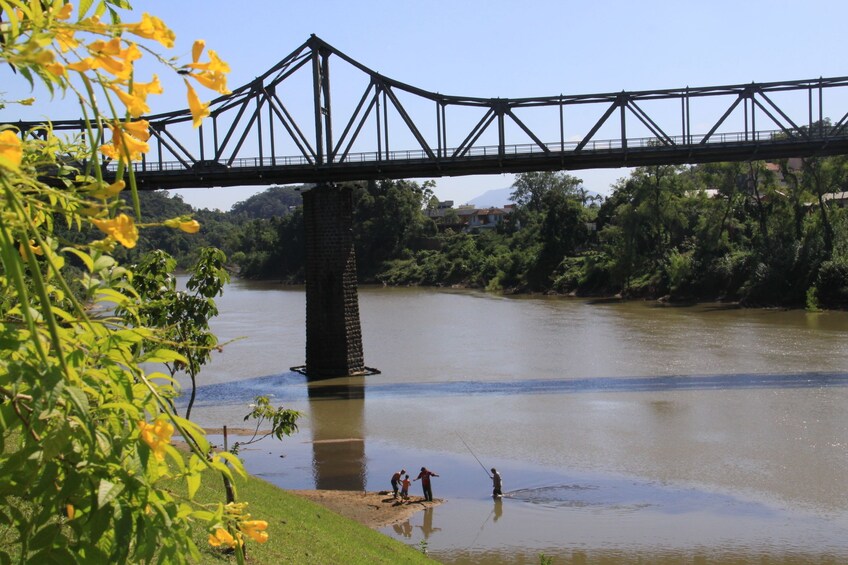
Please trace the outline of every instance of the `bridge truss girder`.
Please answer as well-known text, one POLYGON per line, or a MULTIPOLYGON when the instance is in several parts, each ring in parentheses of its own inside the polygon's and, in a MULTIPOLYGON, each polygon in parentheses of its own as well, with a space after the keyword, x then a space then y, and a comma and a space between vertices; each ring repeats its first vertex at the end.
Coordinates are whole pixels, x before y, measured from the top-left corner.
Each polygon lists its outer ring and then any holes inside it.
MULTIPOLYGON (((848 77, 707 87, 529 98, 481 98, 445 95, 421 89, 376 73, 314 35, 262 76, 209 104, 210 119, 193 134, 190 129, 191 116, 187 109, 149 116, 152 150, 135 168, 140 187, 149 189, 216 186, 306 183, 383 178, 414 178, 541 170, 559 170, 760 159, 835 154, 848 152, 848 77), (330 70, 342 62, 349 75, 358 75, 356 87, 334 88, 330 70), (693 107, 704 104, 711 107, 711 118, 693 118, 693 107), (826 109, 840 119, 827 123, 825 96, 843 98, 826 109), (475 114, 471 121, 451 119, 455 111, 475 114), (548 112, 541 123, 530 122, 531 113, 548 112), (397 137, 415 148, 395 150, 397 137), (570 126, 573 116, 579 116, 583 129, 570 126), (670 124, 668 116, 675 114, 680 118, 670 124)), ((85 129, 82 121, 54 121, 53 129, 82 134, 85 129)), ((37 128, 38 123, 15 123, 24 132, 37 128)))

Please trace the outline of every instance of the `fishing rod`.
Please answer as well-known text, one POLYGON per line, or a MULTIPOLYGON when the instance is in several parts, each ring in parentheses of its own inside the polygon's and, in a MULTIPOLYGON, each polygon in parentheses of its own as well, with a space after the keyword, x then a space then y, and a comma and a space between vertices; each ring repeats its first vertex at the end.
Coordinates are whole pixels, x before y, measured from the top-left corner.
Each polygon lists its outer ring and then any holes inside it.
POLYGON ((488 470, 477 457, 472 450, 459 433, 460 432, 455 432, 456 434, 462 442, 478 463, 484 471, 489 478, 492 478, 488 470))

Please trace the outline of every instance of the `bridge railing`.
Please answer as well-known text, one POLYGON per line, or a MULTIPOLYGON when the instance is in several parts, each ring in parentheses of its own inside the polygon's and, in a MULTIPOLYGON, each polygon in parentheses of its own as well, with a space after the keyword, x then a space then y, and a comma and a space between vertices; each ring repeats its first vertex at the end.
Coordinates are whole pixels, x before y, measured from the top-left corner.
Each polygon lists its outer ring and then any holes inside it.
MULTIPOLYGON (((231 169, 261 169, 275 167, 312 167, 315 163, 303 156, 272 156, 268 157, 236 158, 230 164, 213 161, 202 161, 194 164, 178 161, 163 161, 149 160, 133 163, 136 172, 181 173, 190 170, 198 173, 231 169)), ((479 158, 483 159, 518 156, 548 156, 552 153, 575 153, 581 141, 546 143, 544 148, 534 143, 506 145, 502 148, 497 145, 470 147, 459 157, 453 157, 455 149, 442 150, 443 156, 437 159, 444 162, 460 158, 479 158)), ((589 140, 579 151, 598 153, 627 151, 672 149, 702 144, 704 135, 672 136, 666 139, 653 136, 627 139, 589 140)), ((423 150, 396 150, 398 151, 349 153, 342 161, 336 162, 331 166, 361 165, 385 162, 399 163, 406 162, 427 162, 433 159, 423 150)), ((766 130, 766 131, 714 133, 705 143, 711 146, 771 142, 788 139, 784 130, 766 130)), ((106 165, 108 170, 116 170, 117 164, 113 162, 106 165)))

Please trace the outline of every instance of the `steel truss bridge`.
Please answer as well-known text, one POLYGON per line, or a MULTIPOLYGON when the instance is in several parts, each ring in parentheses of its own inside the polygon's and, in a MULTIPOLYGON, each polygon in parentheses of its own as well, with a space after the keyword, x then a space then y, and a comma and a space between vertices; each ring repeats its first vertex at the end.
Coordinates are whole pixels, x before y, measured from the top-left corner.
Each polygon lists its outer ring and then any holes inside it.
MULTIPOLYGON (((210 120, 192 132, 190 112, 183 110, 149 116, 152 151, 134 165, 141 189, 309 183, 386 178, 411 178, 547 170, 568 170, 831 155, 848 152, 848 77, 704 87, 526 98, 483 98, 443 95, 406 84, 375 72, 314 35, 257 79, 210 103, 210 120)), ((85 130, 82 120, 53 121, 53 130, 82 134, 85 130)), ((40 125, 34 121, 13 124, 25 132, 40 125)), ((114 163, 104 162, 106 170, 115 170, 114 163)))

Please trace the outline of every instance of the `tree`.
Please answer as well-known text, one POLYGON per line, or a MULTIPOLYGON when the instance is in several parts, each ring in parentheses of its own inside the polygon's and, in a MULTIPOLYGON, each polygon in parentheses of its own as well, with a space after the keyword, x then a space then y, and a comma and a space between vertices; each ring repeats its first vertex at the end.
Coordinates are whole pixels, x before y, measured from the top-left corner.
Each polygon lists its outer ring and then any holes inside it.
POLYGON ((196 395, 197 377, 202 366, 211 359, 211 352, 219 347, 217 338, 211 331, 209 321, 219 313, 214 299, 221 294, 230 277, 224 266, 226 258, 222 251, 214 248, 203 248, 196 263, 190 267, 186 291, 178 290, 173 272, 177 262, 164 251, 158 250, 145 254, 139 263, 129 267, 134 274, 132 283, 137 293, 137 303, 130 309, 120 305, 118 312, 128 323, 157 328, 157 340, 142 342, 146 347, 156 348, 162 340, 175 344, 174 348, 183 358, 164 363, 173 378, 177 372, 185 372, 190 377, 191 389, 185 415, 189 420, 196 395))
POLYGON ((520 207, 524 207, 532 211, 538 211, 542 209, 543 203, 542 199, 547 192, 554 191, 559 192, 563 197, 578 196, 583 180, 563 172, 530 172, 517 174, 510 199, 520 207))
POLYGON ((552 190, 545 193, 542 198, 543 218, 539 233, 542 247, 530 278, 532 283, 539 288, 549 288, 551 283, 550 276, 565 257, 574 254, 578 246, 586 241, 587 231, 585 225, 584 207, 574 198, 569 197, 561 191, 552 190))
POLYGON ((424 216, 422 206, 431 196, 428 183, 423 186, 411 181, 380 180, 354 185, 354 236, 357 261, 357 267, 361 275, 368 276, 373 275, 379 268, 383 262, 398 256, 422 230, 435 231, 432 220, 424 216))

